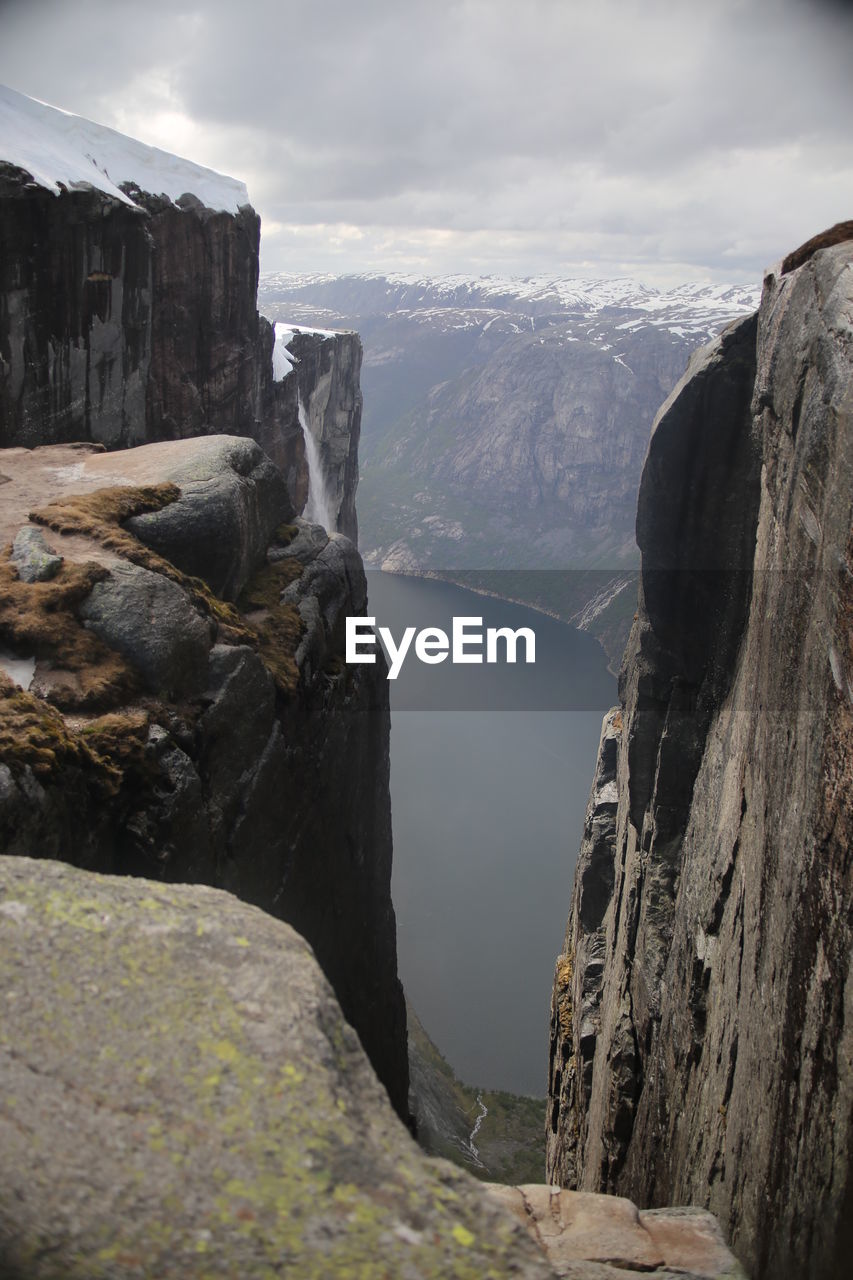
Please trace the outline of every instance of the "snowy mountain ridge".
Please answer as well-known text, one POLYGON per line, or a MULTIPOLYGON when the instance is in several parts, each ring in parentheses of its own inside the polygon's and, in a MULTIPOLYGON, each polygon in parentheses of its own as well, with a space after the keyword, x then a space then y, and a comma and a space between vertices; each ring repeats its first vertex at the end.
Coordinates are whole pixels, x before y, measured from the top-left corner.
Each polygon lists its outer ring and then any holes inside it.
POLYGON ((156 196, 163 195, 174 203, 187 193, 196 197, 201 203, 212 210, 236 214, 241 207, 251 204, 244 183, 136 140, 107 127, 29 97, 0 84, 0 161, 29 172, 34 182, 59 196, 62 187, 72 190, 96 189, 131 207, 136 203, 121 184, 128 184, 156 196))
POLYGON ((761 298, 759 287, 693 281, 662 291, 628 278, 563 278, 545 275, 525 278, 455 275, 428 277, 400 273, 304 274, 266 272, 261 275, 260 290, 262 300, 274 302, 280 294, 295 302, 302 298, 318 304, 328 292, 331 313, 341 305, 341 295, 350 294, 375 314, 382 312, 413 315, 444 310, 458 312, 460 324, 475 311, 488 311, 496 316, 506 312, 539 315, 556 313, 593 317, 602 312, 622 311, 635 314, 625 318, 624 327, 649 324, 691 334, 716 333, 723 322, 755 311, 761 298))

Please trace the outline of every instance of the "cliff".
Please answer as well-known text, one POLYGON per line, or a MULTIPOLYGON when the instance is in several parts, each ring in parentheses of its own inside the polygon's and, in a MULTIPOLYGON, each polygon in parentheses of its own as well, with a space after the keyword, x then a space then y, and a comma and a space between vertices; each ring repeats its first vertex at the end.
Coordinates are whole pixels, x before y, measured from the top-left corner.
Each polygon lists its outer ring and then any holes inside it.
MULTIPOLYGON (((336 530, 358 544, 358 524, 355 499, 359 478, 359 449, 363 397, 359 381, 363 356, 361 340, 357 332, 302 329, 279 323, 274 326, 275 355, 273 360, 274 382, 271 392, 275 412, 264 415, 259 441, 292 479, 291 487, 300 510, 308 494, 299 410, 302 405, 305 426, 316 442, 336 530), (298 448, 280 457, 280 440, 292 440, 295 431, 299 435, 298 448)), ((269 329, 269 323, 262 317, 261 325, 269 329)))
POLYGON ((257 310, 259 220, 241 183, 0 87, 0 448, 91 440, 112 449, 203 434, 233 434, 253 437, 285 473, 293 502, 301 511, 308 487, 302 429, 298 416, 297 383, 328 467, 339 531, 356 540, 355 497, 361 400, 358 382, 362 347, 356 333, 298 335, 298 375, 287 365, 278 380, 273 369, 274 331, 257 310))
POLYGON ((383 666, 343 666, 343 618, 365 612, 366 584, 359 555, 348 539, 294 517, 283 477, 252 440, 214 435, 109 453, 90 443, 0 452, 3 489, 0 543, 12 546, 0 565, 0 658, 21 688, 3 676, 0 703, 0 848, 7 853, 60 859, 91 870, 221 886, 292 924, 307 938, 401 1116, 406 1114, 407 1077, 404 998, 396 974, 395 920, 390 895, 389 705, 383 666))
POLYGON ((853 247, 842 231, 789 270, 767 276, 758 316, 735 324, 697 355, 656 419, 643 472, 636 522, 642 562, 639 604, 620 679, 620 705, 605 719, 563 951, 557 962, 551 1016, 548 1176, 566 1186, 629 1195, 641 1205, 695 1203, 711 1209, 754 1278, 841 1276, 851 1243, 851 898, 853 653, 850 649, 853 492, 851 341, 853 337, 853 247))

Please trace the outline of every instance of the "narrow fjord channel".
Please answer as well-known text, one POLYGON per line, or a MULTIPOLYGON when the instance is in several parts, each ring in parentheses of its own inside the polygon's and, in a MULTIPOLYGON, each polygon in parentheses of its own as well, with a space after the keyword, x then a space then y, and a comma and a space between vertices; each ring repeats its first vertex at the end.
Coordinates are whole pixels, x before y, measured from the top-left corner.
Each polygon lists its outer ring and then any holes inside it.
POLYGON ((452 617, 480 617, 484 627, 531 627, 537 636, 535 665, 426 666, 411 656, 392 687, 391 780, 394 838, 393 896, 397 915, 399 971, 408 996, 429 1033, 460 1078, 468 1084, 540 1097, 546 1092, 548 1002, 555 958, 560 949, 602 715, 616 700, 616 685, 599 645, 588 636, 532 610, 437 581, 373 572, 368 573, 369 611, 398 638, 406 626, 452 628, 452 617))

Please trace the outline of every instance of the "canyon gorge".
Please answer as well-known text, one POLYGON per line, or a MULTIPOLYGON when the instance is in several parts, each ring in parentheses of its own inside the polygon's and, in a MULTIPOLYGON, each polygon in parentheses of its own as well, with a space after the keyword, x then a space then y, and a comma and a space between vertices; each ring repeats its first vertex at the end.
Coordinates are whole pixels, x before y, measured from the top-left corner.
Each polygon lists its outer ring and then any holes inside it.
MULTIPOLYGON (((548 1065, 547 1170, 523 1186, 485 1186, 417 1146, 411 1135, 406 1016, 391 895, 390 712, 385 666, 345 663, 345 619, 368 612, 356 503, 362 418, 362 338, 342 327, 344 300, 308 316, 295 293, 258 314, 260 223, 242 184, 2 89, 0 183, 0 954, 4 1011, 0 1026, 0 1275, 16 1280, 212 1277, 622 1277, 834 1280, 846 1255, 851 1223, 850 750, 853 739, 851 621, 853 224, 844 224, 771 270, 762 291, 673 298, 524 298, 534 325, 520 333, 517 295, 460 289, 447 306, 486 310, 447 357, 458 369, 437 391, 426 366, 395 410, 398 358, 367 355, 388 428, 368 445, 368 531, 374 562, 398 568, 485 569, 484 545, 519 569, 560 563, 605 577, 577 589, 578 610, 621 574, 620 615, 600 637, 614 663, 629 622, 617 706, 605 718, 585 823, 573 896, 541 1050, 548 1065), (488 538, 454 530, 462 490, 488 515, 488 538), (308 498, 322 469, 327 527, 308 498), (383 531, 379 513, 383 472, 395 506, 383 531), (418 527, 438 561, 412 559, 418 527), (446 561, 447 546, 474 548, 467 564, 446 561), (665 398, 648 440, 649 403, 665 398), (570 372, 556 349, 578 347, 570 372)), ((480 1149, 485 1129, 460 1121, 458 1083, 432 1061, 418 1027, 421 1113, 441 1138, 480 1149)), ((413 323, 385 316, 385 338, 413 323)))

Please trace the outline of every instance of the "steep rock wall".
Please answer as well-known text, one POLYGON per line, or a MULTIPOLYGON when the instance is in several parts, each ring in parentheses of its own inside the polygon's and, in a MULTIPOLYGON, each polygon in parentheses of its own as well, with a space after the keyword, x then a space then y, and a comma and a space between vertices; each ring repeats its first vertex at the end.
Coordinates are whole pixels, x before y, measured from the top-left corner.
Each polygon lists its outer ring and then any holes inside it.
POLYGON ((655 423, 641 485, 637 529, 643 560, 639 605, 620 680, 620 705, 605 721, 563 951, 557 962, 551 1017, 548 1176, 566 1186, 626 1193, 642 1205, 696 1203, 711 1209, 753 1276, 828 1277, 841 1275, 851 1244, 853 1177, 850 1170, 853 1038, 850 973, 853 701, 851 520, 853 516, 853 245, 825 248, 787 274, 768 277, 757 321, 740 322, 697 355, 655 423))
POLYGON ((337 517, 336 529, 357 544, 358 530, 355 498, 358 481, 358 448, 360 437, 362 402, 360 379, 362 345, 358 333, 348 331, 334 334, 296 333, 288 346, 296 358, 295 375, 307 416, 309 428, 317 442, 332 505, 337 517))
POLYGON ((14 543, 19 560, 0 559, 0 667, 12 656, 35 661, 20 690, 0 674, 0 851, 56 859, 87 869, 223 887, 295 926, 309 941, 399 1114, 407 1115, 406 1013, 396 970, 396 927, 390 893, 389 700, 384 665, 347 668, 342 661, 344 617, 366 612, 366 585, 360 557, 350 540, 295 519, 283 479, 254 441, 218 436, 158 443, 110 453, 89 444, 0 452, 4 499, 0 520, 0 544, 14 543), (41 528, 54 555, 32 546, 41 528))
POLYGON ((0 448, 91 440, 111 449, 204 434, 236 434, 253 437, 284 472, 295 508, 301 511, 307 494, 307 474, 296 394, 301 393, 325 466, 338 517, 337 530, 357 540, 356 499, 361 403, 359 381, 362 347, 356 333, 295 335, 298 366, 279 383, 272 375, 273 328, 257 311, 259 218, 248 204, 235 214, 209 209, 190 193, 174 201, 123 184, 134 200, 127 204, 100 190, 51 191, 32 182, 27 172, 0 160, 0 448))

